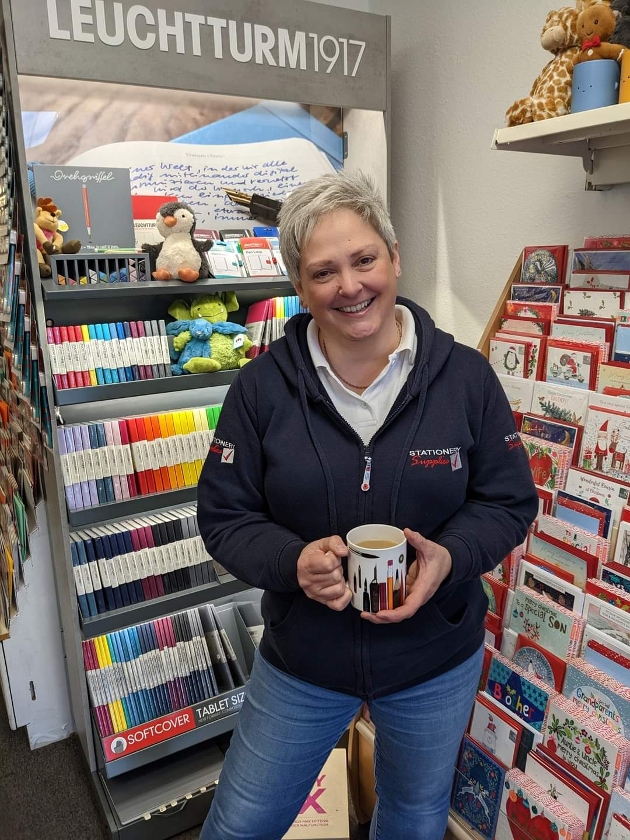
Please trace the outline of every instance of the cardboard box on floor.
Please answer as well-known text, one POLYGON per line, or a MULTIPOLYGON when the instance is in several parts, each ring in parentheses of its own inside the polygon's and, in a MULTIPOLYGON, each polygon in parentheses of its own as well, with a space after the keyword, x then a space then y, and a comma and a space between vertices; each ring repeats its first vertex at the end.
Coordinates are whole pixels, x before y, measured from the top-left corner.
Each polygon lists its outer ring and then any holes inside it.
POLYGON ((349 840, 349 829, 347 769, 346 751, 342 749, 334 749, 322 769, 312 790, 295 822, 283 840, 349 840))

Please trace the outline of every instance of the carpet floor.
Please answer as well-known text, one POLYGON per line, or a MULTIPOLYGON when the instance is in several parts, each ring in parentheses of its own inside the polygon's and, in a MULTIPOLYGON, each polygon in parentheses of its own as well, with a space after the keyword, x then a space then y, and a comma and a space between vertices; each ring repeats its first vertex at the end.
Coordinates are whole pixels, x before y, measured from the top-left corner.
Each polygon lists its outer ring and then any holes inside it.
MULTIPOLYGON (((0 692, 0 840, 108 840, 109 836, 99 811, 78 740, 75 736, 35 751, 30 751, 26 731, 10 731, 2 697, 0 692)), ((357 826, 351 804, 351 840, 367 840, 367 827, 357 826)), ((177 840, 198 840, 199 828, 178 835, 177 840)))

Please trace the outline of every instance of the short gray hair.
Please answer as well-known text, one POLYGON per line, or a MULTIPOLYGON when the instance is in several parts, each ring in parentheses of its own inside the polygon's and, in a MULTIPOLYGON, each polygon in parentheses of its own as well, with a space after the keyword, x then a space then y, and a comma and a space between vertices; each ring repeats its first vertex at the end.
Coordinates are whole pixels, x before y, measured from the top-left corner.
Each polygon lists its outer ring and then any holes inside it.
POLYGON ((299 273, 301 252, 309 240, 317 223, 325 214, 339 210, 352 210, 364 221, 370 224, 386 244, 390 256, 393 260, 396 237, 387 207, 373 180, 362 172, 350 173, 342 171, 314 178, 294 190, 283 203, 279 219, 280 248, 290 281, 298 291, 301 284, 299 273))

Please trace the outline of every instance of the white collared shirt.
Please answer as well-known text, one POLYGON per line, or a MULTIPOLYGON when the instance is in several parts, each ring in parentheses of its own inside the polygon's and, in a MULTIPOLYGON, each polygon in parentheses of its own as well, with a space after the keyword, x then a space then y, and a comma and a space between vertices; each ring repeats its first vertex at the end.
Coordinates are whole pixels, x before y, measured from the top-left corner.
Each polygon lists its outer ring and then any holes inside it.
POLYGON ((413 367, 417 350, 417 340, 414 317, 407 307, 396 305, 397 318, 403 327, 400 344, 394 352, 389 355, 389 363, 365 391, 360 395, 347 388, 332 370, 321 349, 318 337, 318 326, 314 320, 310 321, 307 330, 307 339, 310 355, 318 375, 338 412, 352 426, 367 446, 377 430, 381 427, 413 367))

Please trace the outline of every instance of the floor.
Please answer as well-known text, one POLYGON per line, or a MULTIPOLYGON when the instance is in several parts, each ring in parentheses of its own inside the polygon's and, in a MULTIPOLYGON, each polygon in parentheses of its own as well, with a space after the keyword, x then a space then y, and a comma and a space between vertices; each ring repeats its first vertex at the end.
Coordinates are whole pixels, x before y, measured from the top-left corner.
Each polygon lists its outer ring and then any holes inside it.
MULTIPOLYGON (((94 799, 78 741, 74 737, 32 752, 24 731, 10 731, 0 692, 0 840, 107 840, 108 836, 94 799)), ((367 831, 351 819, 351 840, 367 840, 367 831)), ((197 828, 179 835, 177 840, 197 840, 200 832, 197 828)), ((449 833, 444 840, 452 839, 449 833)))

